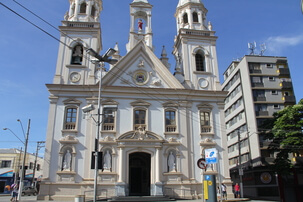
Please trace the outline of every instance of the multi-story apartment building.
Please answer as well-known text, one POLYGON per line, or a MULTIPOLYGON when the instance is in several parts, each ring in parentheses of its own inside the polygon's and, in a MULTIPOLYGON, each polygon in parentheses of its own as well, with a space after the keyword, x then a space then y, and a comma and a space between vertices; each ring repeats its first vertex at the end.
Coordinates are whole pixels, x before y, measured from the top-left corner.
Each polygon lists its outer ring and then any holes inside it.
POLYGON ((244 175, 242 179, 243 185, 244 195, 248 196, 269 197, 273 197, 278 196, 277 184, 274 173, 270 171, 266 165, 273 163, 275 155, 267 150, 267 146, 271 142, 258 134, 265 119, 273 118, 273 113, 282 109, 286 106, 295 104, 296 101, 287 60, 285 57, 277 57, 250 55, 246 55, 239 61, 233 61, 224 73, 223 91, 229 91, 225 101, 225 120, 227 132, 228 150, 229 165, 233 181, 240 181, 239 173, 244 175))
MULTIPOLYGON (((13 184, 18 178, 21 174, 21 170, 24 152, 18 149, 0 149, 0 193, 5 193, 5 186, 13 184)), ((26 155, 25 166, 26 170, 25 175, 25 186, 30 186, 32 181, 38 178, 42 177, 43 158, 37 156, 37 160, 35 154, 27 153, 26 155), (35 173, 35 175, 34 179, 33 177, 34 172, 35 173), (35 172, 34 171, 34 166, 35 168, 35 172), (36 165, 35 167, 35 163, 36 161, 36 165)))

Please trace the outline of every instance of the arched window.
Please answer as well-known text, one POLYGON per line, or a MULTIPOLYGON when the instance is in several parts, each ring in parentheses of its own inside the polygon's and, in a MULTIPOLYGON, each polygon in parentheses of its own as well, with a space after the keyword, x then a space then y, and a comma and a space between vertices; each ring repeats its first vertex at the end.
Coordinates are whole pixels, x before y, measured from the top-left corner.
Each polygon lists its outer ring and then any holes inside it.
POLYGON ((77 45, 73 48, 72 53, 71 64, 80 65, 82 65, 83 53, 83 49, 82 45, 79 44, 77 45))
POLYGON ((188 23, 188 16, 186 12, 183 16, 183 23, 186 23, 184 24, 188 23))
POLYGON ((94 17, 96 13, 96 9, 95 6, 92 6, 91 11, 91 16, 94 17))
POLYGON ((141 126, 145 131, 146 125, 146 110, 142 109, 135 109, 134 112, 134 130, 138 130, 139 126, 141 126))
POLYGON ((102 130, 107 131, 114 131, 115 129, 115 120, 116 108, 108 107, 104 107, 103 110, 103 117, 102 130))
POLYGON ((176 132, 176 114, 175 110, 172 110, 170 109, 165 111, 165 132, 176 132))
POLYGON ((86 8, 87 6, 85 2, 83 2, 80 6, 80 12, 81 14, 85 14, 86 12, 86 8))
POLYGON ((207 70, 205 68, 205 57, 203 52, 202 51, 198 51, 200 52, 197 52, 195 56, 196 66, 196 71, 203 71, 207 70))
POLYGON ((64 130, 76 130, 77 116, 77 107, 68 107, 67 109, 66 107, 65 115, 64 126, 64 130))
POLYGON ((198 17, 198 16, 197 12, 193 12, 192 16, 193 14, 193 22, 199 22, 198 17))

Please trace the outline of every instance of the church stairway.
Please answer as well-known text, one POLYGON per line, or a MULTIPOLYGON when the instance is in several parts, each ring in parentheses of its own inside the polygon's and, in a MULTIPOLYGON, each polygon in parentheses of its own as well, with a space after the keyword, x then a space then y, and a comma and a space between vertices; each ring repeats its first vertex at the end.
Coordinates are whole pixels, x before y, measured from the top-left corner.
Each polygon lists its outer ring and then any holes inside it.
POLYGON ((138 201, 142 202, 147 201, 152 202, 157 201, 161 202, 162 200, 162 202, 171 201, 175 201, 175 199, 172 199, 166 196, 157 196, 159 197, 151 196, 129 196, 125 197, 115 197, 111 199, 110 199, 107 201, 114 202, 119 202, 123 201, 130 202, 138 202, 138 201))

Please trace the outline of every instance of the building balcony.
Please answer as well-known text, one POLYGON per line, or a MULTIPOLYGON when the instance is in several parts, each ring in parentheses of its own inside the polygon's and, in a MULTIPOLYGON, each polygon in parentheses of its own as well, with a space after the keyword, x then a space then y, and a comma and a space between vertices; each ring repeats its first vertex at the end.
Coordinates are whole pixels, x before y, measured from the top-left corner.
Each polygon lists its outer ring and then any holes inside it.
POLYGON ((250 69, 250 73, 253 74, 261 74, 262 73, 261 69, 250 69))
POLYGON ((256 111, 256 116, 269 116, 269 112, 267 111, 256 111))
POLYGON ((116 124, 112 123, 104 123, 102 127, 102 130, 105 131, 114 131, 115 130, 115 126, 114 125, 116 124))
POLYGON ((165 128, 166 131, 165 132, 169 133, 173 132, 172 133, 176 132, 177 126, 175 125, 166 125, 166 130, 165 128))
POLYGON ((279 68, 278 70, 279 76, 285 77, 289 77, 290 76, 290 72, 289 68, 279 68))
POLYGON ((290 81, 284 81, 280 83, 281 88, 284 89, 292 89, 292 82, 290 81))
POLYGON ((212 127, 210 126, 201 126, 201 133, 203 134, 207 133, 211 133, 212 131, 212 127))
POLYGON ((265 96, 263 97, 254 97, 254 101, 266 101, 266 97, 265 96))
POLYGON ((252 83, 252 85, 251 83, 252 87, 264 87, 264 83, 252 83))
POLYGON ((64 130, 76 130, 76 123, 72 122, 70 123, 65 123, 64 126, 64 130))
POLYGON ((295 96, 284 96, 283 99, 285 103, 290 104, 296 104, 296 100, 295 96))

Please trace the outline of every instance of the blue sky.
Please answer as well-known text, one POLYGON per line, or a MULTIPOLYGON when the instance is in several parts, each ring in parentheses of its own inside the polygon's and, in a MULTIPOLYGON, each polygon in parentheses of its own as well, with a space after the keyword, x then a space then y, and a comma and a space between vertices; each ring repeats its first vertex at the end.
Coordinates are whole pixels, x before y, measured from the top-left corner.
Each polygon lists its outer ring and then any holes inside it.
MULTIPOLYGON (((48 98, 49 94, 44 84, 52 82, 55 71, 59 42, 49 36, 0 5, 0 56, 1 60, 0 65, 0 148, 20 148, 23 144, 9 132, 1 128, 9 128, 22 139, 22 131, 17 119, 21 119, 25 130, 30 117, 31 123, 29 143, 29 152, 35 151, 37 141, 45 140, 47 124, 49 102, 48 98)), ((212 24, 218 38, 217 43, 217 51, 220 75, 222 84, 222 74, 233 60, 249 54, 247 43, 256 41, 258 53, 260 49, 259 44, 266 43, 267 48, 265 55, 272 56, 287 56, 297 100, 303 98, 303 93, 300 89, 303 85, 302 73, 303 43, 303 16, 300 9, 300 0, 202 0, 208 11, 207 18, 212 24)), ((129 13, 129 5, 133 0, 103 0, 103 10, 100 17, 102 31, 103 53, 118 42, 121 54, 125 56, 125 47, 128 41, 129 25, 130 20, 129 13)), ((156 55, 160 57, 162 46, 165 45, 173 70, 175 63, 172 54, 173 41, 177 32, 174 14, 178 0, 148 0, 153 6, 152 18, 153 40, 156 55)), ((63 19, 64 15, 69 8, 69 0, 16 0, 20 3, 57 28, 63 19)), ((59 32, 46 24, 19 6, 12 0, 1 0, 1 2, 59 39, 59 32)))

